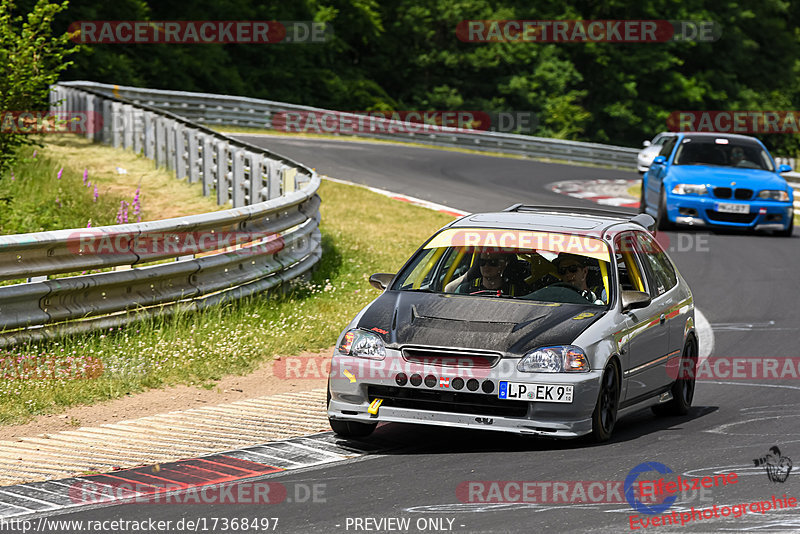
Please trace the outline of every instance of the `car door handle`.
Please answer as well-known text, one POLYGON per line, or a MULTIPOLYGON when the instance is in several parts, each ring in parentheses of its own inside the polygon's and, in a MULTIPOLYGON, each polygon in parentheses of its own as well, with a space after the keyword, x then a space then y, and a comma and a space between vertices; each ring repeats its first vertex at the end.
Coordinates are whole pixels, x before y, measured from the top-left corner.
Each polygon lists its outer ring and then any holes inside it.
POLYGON ((666 316, 665 314, 661 314, 660 317, 660 324, 664 324, 666 320, 666 316))

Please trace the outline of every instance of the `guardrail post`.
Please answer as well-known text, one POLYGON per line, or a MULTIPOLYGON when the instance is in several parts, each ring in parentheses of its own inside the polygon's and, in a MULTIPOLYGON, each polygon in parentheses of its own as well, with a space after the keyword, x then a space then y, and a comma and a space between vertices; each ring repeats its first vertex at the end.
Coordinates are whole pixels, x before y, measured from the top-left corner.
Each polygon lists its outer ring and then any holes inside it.
POLYGON ((261 155, 251 153, 250 158, 249 189, 247 204, 252 205, 261 201, 261 192, 263 185, 262 163, 263 159, 261 155))
POLYGON ((245 181, 244 178, 244 152, 241 150, 232 151, 231 157, 232 163, 232 181, 231 198, 234 209, 245 205, 244 190, 245 181))
POLYGON ((175 128, 175 164, 176 176, 179 180, 186 176, 186 150, 185 135, 186 129, 181 123, 176 123, 175 128))
POLYGON ((217 205, 224 205, 228 202, 229 196, 229 190, 228 153, 228 148, 227 143, 217 143, 217 162, 216 185, 217 205))
POLYGON ((268 196, 267 200, 269 200, 280 197, 282 194, 281 188, 282 172, 283 167, 279 161, 270 160, 269 165, 268 192, 268 196))
POLYGON ((133 110, 132 106, 126 104, 122 106, 122 122, 124 126, 123 135, 123 149, 131 149, 133 145, 133 137, 135 128, 133 110))
POLYGON ((157 115, 155 119, 155 161, 157 167, 163 167, 165 164, 167 145, 166 147, 166 130, 165 119, 157 115))
POLYGON ((142 153, 143 149, 145 133, 145 127, 144 112, 134 111, 133 114, 133 118, 135 127, 133 134, 133 150, 137 155, 142 153))
POLYGON ((176 167, 176 125, 175 121, 169 120, 164 120, 165 128, 165 132, 166 148, 164 161, 166 168, 174 170, 176 167))
POLYGON ((198 168, 199 160, 198 131, 194 129, 188 128, 186 129, 188 140, 187 160, 188 174, 188 181, 190 184, 198 182, 200 171, 198 168))
POLYGON ((149 159, 154 159, 155 157, 154 151, 155 141, 155 130, 154 119, 155 115, 151 112, 144 112, 144 156, 149 159))
POLYGON ((117 121, 121 114, 121 104, 117 102, 112 102, 111 116, 112 134, 112 146, 115 148, 119 148, 121 144, 121 133, 118 128, 117 121))
POLYGON ((214 163, 214 147, 212 139, 207 135, 203 135, 203 163, 202 186, 204 196, 209 196, 214 182, 214 176, 216 167, 214 163))

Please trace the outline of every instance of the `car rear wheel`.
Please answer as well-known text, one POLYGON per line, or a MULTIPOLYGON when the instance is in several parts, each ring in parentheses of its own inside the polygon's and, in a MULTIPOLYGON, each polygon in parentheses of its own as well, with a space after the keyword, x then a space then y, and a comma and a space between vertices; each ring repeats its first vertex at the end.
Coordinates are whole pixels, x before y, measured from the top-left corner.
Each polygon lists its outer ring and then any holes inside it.
POLYGON ((671 229, 672 225, 668 218, 667 212, 666 201, 666 195, 664 189, 662 188, 660 195, 657 216, 657 230, 667 230, 671 229))
POLYGON ((614 363, 609 363, 604 370, 601 380, 600 389, 597 402, 592 417, 592 436, 595 442, 602 442, 606 441, 610 438, 617 419, 620 391, 620 384, 618 372, 614 363))
POLYGON ((697 363, 698 359, 696 342, 692 338, 686 342, 678 369, 678 377, 671 387, 672 399, 666 403, 659 405, 653 407, 653 411, 658 415, 686 415, 691 406, 695 389, 697 363))

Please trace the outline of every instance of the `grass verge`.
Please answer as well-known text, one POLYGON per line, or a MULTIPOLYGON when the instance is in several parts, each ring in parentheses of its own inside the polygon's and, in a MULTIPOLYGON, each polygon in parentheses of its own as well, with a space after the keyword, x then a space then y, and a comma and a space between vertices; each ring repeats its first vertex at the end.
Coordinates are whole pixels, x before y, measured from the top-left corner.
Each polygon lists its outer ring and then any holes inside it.
POLYGON ((368 276, 374 272, 390 272, 397 269, 428 235, 453 218, 437 212, 395 201, 360 187, 327 182, 321 185, 322 206, 323 258, 311 282, 297 287, 287 296, 260 296, 203 312, 147 321, 128 328, 60 339, 52 342, 19 346, 3 351, 1 372, 6 378, 0 382, 0 424, 23 423, 34 415, 56 412, 65 407, 98 402, 151 388, 182 384, 210 387, 225 375, 246 373, 277 354, 285 355, 330 347, 341 330, 356 312, 379 294, 368 283, 368 276))
POLYGON ((48 137, 43 148, 28 147, 21 150, 19 162, 0 178, 0 234, 14 234, 55 230, 69 228, 85 228, 90 221, 93 227, 117 224, 117 217, 122 202, 126 202, 128 222, 136 222, 133 205, 136 189, 140 188, 139 201, 141 220, 155 220, 224 209, 211 198, 202 196, 199 184, 190 185, 184 180, 176 180, 173 173, 165 169, 155 169, 151 161, 130 151, 118 150, 93 143, 85 138, 64 135, 48 137))

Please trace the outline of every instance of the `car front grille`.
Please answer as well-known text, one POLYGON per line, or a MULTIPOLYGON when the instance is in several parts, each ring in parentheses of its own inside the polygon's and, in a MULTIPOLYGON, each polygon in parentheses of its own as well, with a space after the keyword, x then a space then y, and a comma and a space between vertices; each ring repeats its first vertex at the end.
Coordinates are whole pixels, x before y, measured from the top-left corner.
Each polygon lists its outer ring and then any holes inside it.
POLYGON ((466 351, 458 351, 425 347, 404 347, 401 350, 403 356, 406 361, 426 365, 463 368, 491 368, 500 360, 501 355, 497 353, 489 353, 466 351))
POLYGON ((757 216, 757 214, 751 213, 745 214, 727 213, 719 212, 712 210, 706 210, 706 213, 709 219, 713 221, 744 224, 751 224, 757 216))
POLYGON ((731 198, 732 193, 732 189, 728 187, 715 187, 713 190, 715 197, 723 199, 727 199, 731 198))
POLYGON ((527 415, 529 402, 502 400, 496 396, 478 393, 467 393, 386 386, 368 386, 367 393, 370 399, 378 398, 383 399, 383 406, 454 413, 509 417, 523 417, 527 415))
POLYGON ((729 187, 715 187, 713 189, 714 197, 722 199, 727 199, 734 198, 738 200, 750 200, 753 196, 753 190, 748 188, 741 188, 733 189, 729 187))

